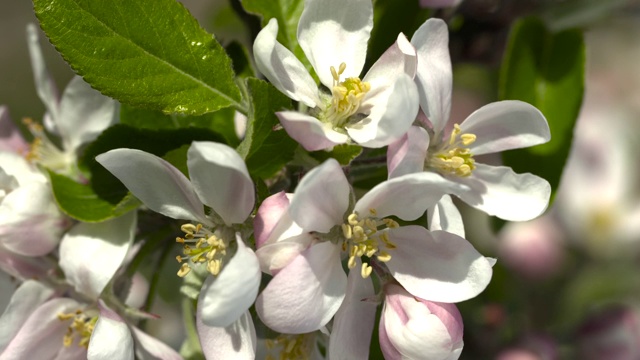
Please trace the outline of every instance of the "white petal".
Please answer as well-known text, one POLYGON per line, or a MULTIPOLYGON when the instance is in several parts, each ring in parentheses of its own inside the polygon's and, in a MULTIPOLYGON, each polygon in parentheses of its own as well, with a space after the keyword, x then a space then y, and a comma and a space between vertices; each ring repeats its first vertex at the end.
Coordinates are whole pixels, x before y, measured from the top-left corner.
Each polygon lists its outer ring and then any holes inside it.
POLYGON ((355 124, 347 126, 347 131, 352 139, 363 146, 375 148, 385 146, 402 137, 408 130, 418 114, 419 106, 419 97, 417 89, 412 78, 405 74, 398 74, 392 83, 388 83, 386 87, 373 90, 368 94, 360 108, 364 113, 368 113, 367 117, 355 124))
POLYGON ((404 175, 423 171, 430 140, 428 134, 424 128, 416 126, 411 126, 405 135, 399 140, 389 145, 387 153, 387 165, 390 178, 398 177, 404 175))
POLYGON ((204 223, 208 223, 205 217, 203 207, 191 183, 181 172, 168 162, 154 155, 135 149, 116 149, 97 156, 96 160, 115 176, 139 199, 152 210, 174 219, 197 220, 204 223))
POLYGON ((305 250, 306 250, 314 239, 311 234, 306 233, 298 236, 287 238, 277 242, 268 244, 260 248, 256 251, 256 255, 259 259, 261 271, 269 274, 274 275, 290 263, 305 250))
POLYGON ((220 215, 227 225, 243 223, 249 217, 255 202, 255 191, 253 183, 244 162, 238 153, 227 145, 211 142, 193 142, 188 151, 188 159, 187 163, 193 187, 203 203, 209 206, 220 215))
POLYGON ((83 347, 79 346, 71 345, 73 346, 65 347, 63 346, 57 354, 54 360, 87 360, 87 349, 83 347))
POLYGON ((336 145, 348 142, 348 136, 333 130, 329 124, 324 124, 317 119, 309 115, 293 111, 283 111, 276 113, 282 125, 289 135, 300 144, 308 151, 314 151, 331 148, 336 145))
POLYGON ((273 330, 284 333, 297 334, 308 333, 319 329, 326 325, 336 312, 345 296, 347 281, 340 260, 340 247, 329 242, 325 242, 312 246, 295 259, 272 279, 256 301, 256 311, 264 323, 273 330))
POLYGON ((34 181, 43 182, 47 181, 46 177, 40 172, 22 156, 16 153, 2 151, 0 154, 0 168, 8 175, 15 177, 20 186, 21 185, 34 181))
POLYGON ((6 273, 18 279, 22 280, 45 277, 57 266, 57 262, 55 262, 49 258, 21 256, 11 252, 0 246, 0 269, 6 273))
POLYGON ((216 276, 209 276, 202 288, 198 302, 198 312, 204 324, 214 327, 226 327, 234 323, 253 303, 256 298, 261 278, 261 273, 257 257, 251 249, 245 246, 238 236, 237 240, 238 250, 228 263, 224 264, 221 272, 216 276))
POLYGON ((153 359, 162 360, 181 360, 183 359, 177 352, 161 341, 149 335, 136 327, 132 326, 131 328, 136 344, 136 352, 138 357, 142 360, 149 360, 153 359))
POLYGON ((513 100, 496 102, 484 106, 473 113, 460 125, 462 133, 471 133, 476 135, 476 141, 468 147, 474 155, 499 152, 506 150, 528 147, 548 142, 550 138, 550 132, 548 124, 543 114, 535 107, 527 103, 513 100))
POLYGON ((435 204, 444 194, 451 193, 459 193, 465 189, 458 184, 451 182, 436 174, 427 172, 422 172, 402 176, 385 181, 374 187, 357 202, 354 210, 361 214, 369 214, 370 209, 375 209, 378 217, 382 218, 387 216, 394 215, 406 220, 414 220, 423 214, 427 209, 435 204))
MULTIPOLYGON (((345 360, 368 359, 372 332, 374 327, 376 309, 378 304, 372 301, 368 301, 369 298, 373 298, 375 294, 371 278, 363 279, 359 271, 350 271, 348 278, 346 296, 335 316, 329 343, 329 357, 333 360, 345 360)), ((361 265, 359 258, 356 265, 357 270, 361 265)))
POLYGON ((444 195, 434 206, 429 208, 427 212, 429 228, 431 231, 440 230, 446 231, 457 235, 464 238, 465 234, 464 226, 461 214, 453 203, 451 197, 448 195, 444 195))
POLYGON ((450 302, 460 302, 474 297, 484 290, 491 278, 492 270, 491 265, 487 259, 475 250, 468 241, 456 235, 441 231, 430 232, 419 226, 407 226, 389 230, 389 238, 398 248, 389 251, 392 257, 387 266, 396 280, 409 292, 413 295, 429 301, 450 302))
POLYGON ((59 106, 59 96, 57 88, 53 80, 46 67, 46 66, 39 42, 38 30, 35 24, 27 24, 27 41, 34 77, 36 90, 48 113, 54 118, 58 118, 59 106))
POLYGON ((0 354, 4 350, 9 343, 19 331, 25 322, 34 311, 37 308, 47 300, 54 294, 53 290, 41 283, 34 280, 27 280, 18 287, 11 297, 11 300, 0 318, 0 354))
POLYGON ((72 313, 81 307, 76 301, 68 298, 55 298, 34 309, 28 319, 23 324, 19 331, 1 354, 0 359, 5 360, 19 360, 30 359, 47 360, 54 359, 63 346, 63 338, 67 329, 71 321, 60 321, 58 317, 58 313, 72 313))
MULTIPOLYGON (((283 230, 289 228, 294 224, 288 214, 289 202, 290 202, 286 192, 282 191, 268 197, 263 201, 258 209, 253 223, 254 227, 254 236, 256 240, 256 248, 258 249, 265 245, 272 243, 279 237, 279 228, 283 230)), ((302 229, 297 234, 301 233, 302 229)))
POLYGON ((115 359, 130 360, 134 360, 134 347, 133 338, 127 325, 118 314, 103 306, 100 307, 100 315, 91 336, 88 349, 87 360, 111 360, 115 359))
POLYGON ((41 182, 31 182, 14 190, 4 198, 0 207, 0 243, 7 249, 18 254, 28 256, 40 256, 50 253, 58 244, 63 230, 64 218, 54 201, 49 185, 41 182))
POLYGON ((432 124, 435 132, 435 139, 439 137, 449 119, 451 103, 452 72, 448 41, 449 43, 448 29, 446 23, 440 19, 433 18, 426 21, 413 35, 411 42, 417 49, 418 57, 418 67, 416 80, 420 96, 420 106, 432 124))
POLYGON ((18 128, 10 117, 8 108, 4 105, 0 107, 0 151, 13 152, 19 154, 23 154, 27 152, 29 148, 29 144, 24 140, 18 128))
POLYGON ((82 144, 93 140, 103 131, 117 121, 118 117, 118 107, 116 102, 112 99, 101 94, 97 91, 93 89, 80 76, 75 76, 66 87, 63 93, 60 103, 59 116, 56 120, 57 129, 63 140, 65 149, 69 152, 73 152, 82 144))
POLYGON ((388 49, 382 55, 371 67, 363 79, 363 81, 367 82, 371 85, 371 89, 369 95, 373 92, 379 91, 378 89, 386 87, 389 82, 402 74, 406 74, 412 79, 415 77, 417 68, 417 57, 416 50, 408 40, 404 34, 400 33, 397 38, 396 42, 388 49))
POLYGON ((292 218, 297 224, 307 231, 316 231, 324 233, 328 232, 333 226, 341 224, 349 205, 350 186, 338 162, 334 159, 330 159, 308 172, 299 183, 290 204, 289 211, 292 218))
POLYGON ((277 41, 278 25, 277 19, 273 18, 269 22, 258 34, 254 42, 253 49, 255 62, 258 69, 276 88, 292 99, 303 103, 311 108, 313 108, 321 104, 318 94, 318 88, 315 82, 303 64, 298 60, 294 54, 277 41))
POLYGON ((219 327, 211 327, 204 324, 199 316, 196 317, 196 322, 198 334, 204 355, 207 360, 227 359, 232 360, 251 360, 255 359, 256 347, 257 342, 255 328, 249 311, 246 311, 237 321, 225 328, 219 327))
POLYGON ((306 0, 302 14, 299 21, 297 34, 299 43, 323 84, 329 88, 334 84, 330 69, 332 65, 337 71, 341 63, 345 62, 346 68, 341 80, 348 77, 359 77, 365 62, 368 41, 373 24, 373 8, 371 0, 351 0, 346 2, 342 0, 306 0))
POLYGON ((545 211, 549 202, 551 190, 549 183, 545 180, 535 175, 529 173, 521 174, 516 174, 511 168, 502 166, 491 166, 483 164, 476 164, 476 168, 469 178, 459 178, 458 182, 468 185, 471 190, 458 194, 462 200, 471 206, 487 213, 505 220, 514 221, 524 221, 533 219, 545 211))
POLYGON ((64 236, 60 246, 60 266, 65 274, 67 280, 79 292, 92 298, 97 299, 123 262, 133 241, 136 229, 137 220, 136 211, 131 211, 125 215, 99 223, 78 223, 64 236))

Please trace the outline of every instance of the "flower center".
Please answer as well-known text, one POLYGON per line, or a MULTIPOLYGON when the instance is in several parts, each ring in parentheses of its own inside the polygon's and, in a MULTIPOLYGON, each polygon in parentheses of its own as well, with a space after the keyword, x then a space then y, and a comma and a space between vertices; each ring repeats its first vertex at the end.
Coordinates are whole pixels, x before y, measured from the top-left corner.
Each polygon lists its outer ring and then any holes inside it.
POLYGON ((188 223, 181 226, 181 229, 185 234, 184 238, 180 237, 176 237, 176 242, 184 244, 183 251, 184 256, 176 255, 176 260, 183 264, 177 274, 180 278, 186 276, 191 270, 189 263, 183 261, 188 260, 193 264, 199 264, 206 263, 207 270, 216 277, 222 269, 222 261, 227 252, 227 245, 223 238, 200 224, 195 225, 188 223))
POLYGON ((78 310, 74 313, 59 313, 57 318, 61 321, 73 320, 66 333, 63 338, 63 343, 65 347, 70 347, 76 336, 79 338, 78 346, 88 348, 91 335, 95 327, 95 325, 98 319, 98 316, 88 317, 82 310, 78 310))
POLYGON ((270 353, 264 358, 267 360, 307 360, 311 358, 313 342, 315 336, 311 336, 311 334, 302 334, 296 335, 282 334, 274 339, 266 339, 266 346, 270 353), (275 357, 272 353, 276 348, 280 349, 279 357, 275 357))
POLYGON ((43 127, 39 124, 28 118, 24 118, 23 122, 32 134, 34 139, 26 156, 26 159, 31 162, 39 164, 47 168, 57 172, 69 172, 74 160, 71 155, 60 150, 48 137, 45 133, 43 127))
POLYGON ((350 117, 358 112, 361 102, 370 89, 370 84, 367 82, 362 82, 359 78, 355 77, 347 78, 341 82, 340 77, 346 68, 346 63, 341 63, 337 71, 332 65, 330 69, 333 79, 333 86, 331 90, 332 94, 331 104, 325 112, 322 118, 326 122, 330 123, 334 129, 342 129, 345 125, 350 117))
POLYGON ((476 140, 476 135, 468 133, 461 134, 461 130, 459 125, 455 124, 448 142, 443 148, 436 152, 428 158, 425 167, 430 167, 435 169, 444 174, 451 174, 463 177, 471 176, 472 171, 476 168, 473 156, 468 147, 476 140))
MULTIPOLYGON (((380 219, 376 218, 376 209, 369 209, 370 216, 361 217, 357 212, 350 214, 347 219, 347 223, 342 224, 342 229, 345 240, 342 245, 342 250, 349 253, 348 265, 349 269, 353 269, 356 265, 356 257, 360 257, 365 256, 369 258, 376 256, 377 260, 382 262, 386 262, 390 260, 391 256, 385 249, 391 250, 396 248, 396 245, 390 241, 386 229, 399 227, 398 222, 388 218, 380 219)), ((364 261, 361 268, 361 277, 366 278, 372 273, 372 267, 364 261)))

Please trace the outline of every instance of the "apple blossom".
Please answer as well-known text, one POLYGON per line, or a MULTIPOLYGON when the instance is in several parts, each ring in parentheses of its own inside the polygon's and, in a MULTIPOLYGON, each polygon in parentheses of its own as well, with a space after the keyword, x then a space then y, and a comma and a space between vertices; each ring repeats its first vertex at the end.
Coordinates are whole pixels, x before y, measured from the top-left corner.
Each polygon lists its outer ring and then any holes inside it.
MULTIPOLYGON (((390 178, 410 173, 425 171, 438 173, 450 181, 466 185, 469 189, 456 195, 464 202, 491 215, 513 221, 529 220, 541 214, 547 207, 550 195, 550 185, 546 180, 531 174, 516 174, 510 167, 485 165, 475 162, 474 156, 531 146, 547 142, 550 138, 549 127, 541 112, 529 104, 518 101, 504 101, 491 103, 474 112, 459 125, 449 123, 452 79, 452 73, 448 47, 448 27, 441 19, 428 19, 414 34, 411 41, 417 50, 418 66, 416 80, 420 96, 421 113, 418 119, 419 126, 412 126, 404 137, 388 147, 387 160, 390 178)), ((454 207, 450 207, 449 212, 458 212, 454 207)))
MULTIPOLYGON (((166 161, 154 155, 136 149, 116 149, 100 155, 95 159, 124 183, 126 187, 150 209, 171 218, 187 220, 195 220, 196 224, 186 223, 181 228, 185 235, 176 239, 180 243, 186 243, 183 256, 176 257, 182 266, 177 275, 184 276, 190 271, 189 260, 193 265, 206 264, 207 270, 214 276, 207 279, 201 291, 197 311, 202 335, 207 327, 215 328, 206 332, 223 336, 225 328, 231 327, 244 329, 251 333, 254 323, 247 324, 245 313, 256 298, 261 275, 257 258, 251 249, 245 245, 240 233, 246 231, 244 225, 253 208, 255 199, 253 183, 241 158, 233 149, 225 145, 209 142, 193 142, 188 151, 188 167, 191 180, 166 161), (205 214, 204 205, 211 208, 210 213, 205 214)), ((255 341, 251 346, 255 349, 255 341)))
POLYGON ((386 360, 406 359, 435 360, 454 360, 459 357, 463 346, 463 324, 461 316, 454 304, 432 302, 413 296, 400 286, 393 284, 388 284, 384 286, 385 300, 380 321, 379 333, 380 345, 386 360))
POLYGON ((80 76, 75 76, 66 87, 60 99, 57 88, 47 70, 39 44, 36 26, 30 23, 27 27, 27 39, 37 92, 47 110, 43 120, 44 127, 28 118, 24 121, 35 138, 28 155, 29 159, 50 169, 64 174, 78 176, 76 165, 79 147, 83 144, 93 140, 104 130, 118 121, 119 107, 116 101, 101 94, 92 88, 80 76), (47 132, 59 136, 61 140, 61 149, 49 139, 47 132))
POLYGON ((327 94, 318 87, 309 72, 293 53, 277 42, 278 24, 276 19, 271 19, 256 37, 253 47, 257 67, 280 91, 309 108, 309 112, 282 111, 276 113, 287 133, 309 151, 325 149, 353 141, 365 147, 382 147, 401 137, 413 121, 418 110, 418 95, 412 80, 415 74, 415 51, 403 34, 371 68, 364 78, 358 78, 364 66, 368 41, 373 24, 373 8, 370 0, 357 0, 345 2, 338 0, 306 0, 298 26, 297 40, 322 83, 332 94, 327 94))
POLYGON ((255 234, 261 268, 274 276, 256 301, 256 309, 263 322, 274 330, 285 333, 305 333, 320 329, 332 318, 345 298, 347 282, 341 263, 342 253, 348 258, 349 269, 358 267, 361 277, 367 278, 375 266, 386 267, 393 276, 414 295, 435 301, 457 302, 476 296, 488 283, 491 276, 491 263, 462 238, 442 231, 431 232, 419 226, 402 226, 388 217, 393 215, 405 220, 413 220, 419 217, 445 193, 462 191, 458 185, 431 173, 411 174, 386 181, 376 186, 355 203, 348 182, 336 160, 330 159, 304 176, 290 200, 284 194, 277 194, 265 201, 257 212, 255 234), (369 257, 369 262, 359 263, 359 257, 369 257))

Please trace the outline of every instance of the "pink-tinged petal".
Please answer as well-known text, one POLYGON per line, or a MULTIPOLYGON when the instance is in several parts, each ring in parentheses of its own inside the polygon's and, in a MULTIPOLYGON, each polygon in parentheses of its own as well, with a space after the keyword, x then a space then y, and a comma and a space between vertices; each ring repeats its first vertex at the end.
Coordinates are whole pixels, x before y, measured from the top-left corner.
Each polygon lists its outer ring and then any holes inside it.
POLYGON ((255 201, 255 191, 253 183, 244 162, 238 153, 227 145, 211 142, 193 142, 188 151, 188 159, 187 164, 191 181, 196 192, 203 203, 209 206, 220 215, 227 225, 244 223, 253 209, 255 201))
POLYGON ((263 201, 258 209, 253 222, 254 226, 254 236, 256 240, 256 248, 259 249, 264 245, 274 241, 271 236, 274 231, 284 219, 286 215, 291 223, 291 220, 287 213, 289 205, 289 199, 287 195, 283 190, 267 198, 263 201))
POLYGON ((459 312, 454 304, 435 303, 416 298, 399 286, 393 284, 385 286, 385 303, 381 317, 381 327, 380 331, 381 347, 386 359, 457 359, 462 349, 463 344, 462 337, 463 323, 459 312))
POLYGON ((92 298, 98 298, 106 286, 111 280, 124 261, 135 235, 137 220, 136 212, 132 211, 124 215, 99 223, 78 223, 65 234, 60 245, 60 265, 69 283, 74 286, 75 290, 92 298))
POLYGON ((33 71, 36 90, 38 95, 42 101, 48 113, 54 118, 58 118, 59 106, 59 96, 57 88, 53 79, 47 70, 43 55, 40 46, 37 26, 33 24, 27 24, 27 42, 33 71))
POLYGON ((498 152, 506 150, 528 147, 548 142, 550 138, 549 126, 543 114, 535 107, 522 101, 511 100, 492 103, 484 106, 473 113, 460 125, 462 133, 476 134, 476 141, 468 147, 474 155, 478 155, 498 152))
MULTIPOLYGON (((375 296, 375 292, 370 278, 363 279, 359 271, 350 271, 348 276, 346 296, 335 316, 330 337, 329 346, 329 358, 333 360, 344 360, 369 359, 370 342, 374 326, 377 303, 369 300, 375 296)), ((358 259, 356 269, 362 265, 358 259)))
POLYGON ((116 149, 97 156, 96 160, 115 176, 139 199, 148 207, 154 211, 175 219, 192 220, 197 220, 206 224, 209 220, 206 220, 202 204, 197 195, 192 185, 185 175, 168 162, 152 154, 137 149, 116 149))
POLYGON ((448 195, 444 195, 435 205, 427 210, 427 217, 430 231, 442 230, 459 236, 463 238, 465 237, 465 232, 462 217, 459 211, 452 201, 451 197, 448 195))
POLYGON ((204 355, 207 360, 227 359, 232 360, 251 360, 255 359, 257 342, 255 328, 249 311, 246 311, 237 321, 227 327, 212 327, 204 324, 198 313, 196 320, 198 334, 204 355))
POLYGON ((17 254, 27 256, 40 256, 48 254, 58 245, 63 229, 63 216, 59 211, 54 201, 50 188, 46 183, 33 182, 18 188, 11 192, 4 198, 0 207, 0 243, 7 249, 17 254))
POLYGON ((298 236, 290 237, 274 243, 268 244, 260 248, 256 251, 256 255, 259 259, 261 271, 273 275, 277 274, 281 269, 285 267, 305 250, 306 250, 314 239, 312 235, 306 233, 298 236))
POLYGON ((418 114, 419 106, 419 97, 417 89, 412 78, 405 74, 400 74, 395 77, 394 81, 383 88, 377 89, 367 96, 361 105, 360 110, 369 114, 366 118, 352 125, 346 127, 349 136, 355 141, 363 146, 375 148, 385 146, 401 138, 408 130, 418 114))
POLYGON ((341 79, 352 77, 359 77, 365 62, 368 42, 373 25, 373 8, 371 0, 351 0, 347 2, 340 0, 306 0, 302 14, 299 21, 297 35, 299 43, 323 84, 329 88, 333 87, 333 79, 330 69, 332 65, 337 71, 341 63, 345 63, 346 67, 341 79))
POLYGON ((58 131, 63 141, 66 152, 74 152, 82 144, 93 140, 107 128, 117 122, 119 113, 119 108, 115 100, 105 96, 96 90, 92 89, 80 76, 75 76, 66 87, 61 98, 59 112, 59 117, 55 120, 58 131))
MULTIPOLYGON (((19 360, 30 359, 47 360, 54 359, 56 355, 63 347, 63 338, 70 324, 71 320, 63 321, 59 320, 58 314, 63 313, 73 313, 82 306, 74 300, 67 298, 56 298, 46 302, 32 311, 31 315, 23 324, 19 331, 0 355, 0 360, 19 360)), ((71 346, 78 346, 75 343, 71 346)))
POLYGON ((451 104, 452 80, 452 70, 449 52, 449 37, 446 23, 440 19, 433 18, 426 21, 414 34, 411 40, 417 51, 418 57, 418 67, 416 81, 420 95, 420 106, 434 127, 434 138, 438 139, 449 119, 451 104))
POLYGON ((136 353, 138 358, 143 359, 173 360, 182 360, 183 358, 177 352, 161 341, 149 335, 136 327, 132 326, 131 328, 136 345, 136 353))
POLYGON ((411 126, 405 135, 397 141, 389 145, 387 153, 387 164, 390 179, 404 175, 423 171, 430 140, 428 133, 424 128, 416 126, 411 126))
POLYGON ((525 221, 533 219, 543 213, 548 206, 551 190, 549 183, 545 180, 535 175, 529 173, 521 174, 516 174, 511 168, 502 166, 491 166, 483 164, 476 164, 476 168, 469 178, 460 178, 456 180, 468 186, 470 190, 458 194, 461 200, 475 208, 508 221, 525 221))
POLYGON ((441 8, 454 7, 459 5, 463 0, 420 0, 420 6, 424 8, 441 8))
POLYGON ((343 218, 349 206, 350 187, 341 167, 335 159, 328 159, 324 163, 308 172, 302 179, 297 187, 289 208, 289 212, 293 220, 301 227, 307 231, 329 232, 331 228, 343 222, 343 218))
POLYGON ((29 145, 23 138, 19 130, 10 117, 8 108, 5 106, 0 106, 0 151, 7 151, 20 154, 24 154, 29 150, 29 145))
POLYGON ((88 349, 87 356, 87 360, 108 360, 121 359, 123 360, 134 359, 134 344, 132 335, 127 325, 120 316, 100 303, 100 315, 91 336, 88 349))
POLYGON ((371 90, 367 93, 367 97, 374 95, 378 90, 388 86, 390 79, 394 79, 402 74, 406 74, 413 79, 415 77, 417 68, 417 57, 416 50, 403 33, 399 33, 396 42, 388 49, 382 55, 372 66, 363 79, 363 81, 368 82, 371 86, 371 90))
POLYGON ((374 208, 379 218, 394 215, 406 220, 414 220, 423 215, 426 210, 437 202, 446 193, 458 193, 467 189, 436 174, 426 172, 405 175, 382 182, 373 188, 356 203, 354 210, 361 214, 369 214, 370 210, 374 208))
POLYGON ((129 307, 135 309, 140 309, 145 304, 146 300, 149 290, 150 286, 149 282, 140 272, 136 272, 131 278, 131 284, 125 300, 125 304, 129 307))
POLYGON ((25 322, 37 307, 38 307, 50 298, 55 293, 52 289, 39 282, 32 280, 27 280, 18 287, 14 292, 8 305, 0 318, 0 353, 4 350, 9 343, 19 331, 25 322))
POLYGON ((347 285, 347 278, 343 271, 340 259, 340 247, 334 244, 327 242, 310 247, 283 269, 272 279, 256 301, 256 310, 262 321, 273 330, 284 333, 295 334, 307 333, 320 329, 328 323, 340 306, 344 298, 347 285))
POLYGON ((35 278, 40 278, 45 276, 57 266, 56 262, 48 258, 36 257, 29 257, 16 254, 11 252, 0 246, 0 269, 6 273, 18 279, 23 280, 35 278))
POLYGON ((315 82, 303 64, 298 60, 294 54, 277 41, 278 25, 277 19, 273 18, 269 22, 258 34, 254 42, 253 49, 255 62, 258 69, 276 88, 292 99, 303 103, 311 108, 313 108, 321 104, 318 94, 318 88, 315 82))
POLYGON ((391 258, 387 265, 395 279, 408 291, 413 295, 430 301, 449 302, 459 302, 475 297, 485 289, 491 279, 492 271, 490 262, 483 256, 465 239, 453 234, 442 231, 431 232, 419 226, 407 226, 389 230, 389 238, 398 248, 389 251, 391 258))
POLYGON ((293 111, 283 111, 276 113, 282 125, 289 135, 308 151, 314 151, 331 148, 336 145, 346 143, 349 137, 332 129, 330 124, 324 124, 317 119, 309 115, 293 111))
POLYGON ((215 327, 227 327, 236 321, 253 303, 257 296, 261 278, 261 273, 258 259, 252 250, 246 246, 238 236, 237 241, 238 248, 236 253, 227 264, 223 263, 222 271, 216 276, 209 276, 202 288, 198 302, 198 312, 201 319, 205 324, 215 327))

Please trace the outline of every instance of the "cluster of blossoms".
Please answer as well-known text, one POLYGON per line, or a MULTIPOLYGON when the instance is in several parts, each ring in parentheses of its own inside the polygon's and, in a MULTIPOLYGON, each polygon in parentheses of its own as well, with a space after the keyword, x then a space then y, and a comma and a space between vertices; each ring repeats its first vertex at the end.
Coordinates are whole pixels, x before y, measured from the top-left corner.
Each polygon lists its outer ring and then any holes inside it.
MULTIPOLYGON (((387 359, 456 359, 463 349, 461 316, 454 304, 479 295, 491 280, 493 259, 484 257, 465 239, 464 227, 451 195, 478 209, 506 220, 519 221, 533 219, 546 209, 551 191, 548 182, 531 174, 515 174, 510 168, 476 163, 476 156, 548 142, 549 128, 543 115, 531 105, 516 101, 492 103, 474 112, 462 124, 449 123, 452 76, 446 23, 430 18, 408 39, 402 34, 361 79, 373 18, 372 0, 307 0, 299 22, 298 41, 320 82, 319 86, 300 60, 276 40, 279 24, 273 18, 257 36, 253 49, 257 68, 279 90, 298 103, 300 111, 279 111, 277 115, 285 131, 307 151, 327 150, 344 143, 370 148, 387 147, 388 178, 364 193, 351 185, 343 167, 333 158, 307 170, 292 193, 280 191, 260 200, 246 165, 236 150, 222 143, 194 141, 187 151, 188 177, 168 161, 142 150, 121 148, 98 155, 96 160, 117 178, 150 210, 183 222, 176 240, 183 248, 177 258, 177 276, 203 284, 197 297, 196 328, 206 359, 302 358, 368 359, 377 308, 382 305, 377 336, 387 359), (271 330, 258 338, 256 320, 271 330)), ((138 248, 134 245, 137 217, 135 211, 101 223, 74 223, 58 210, 41 167, 84 181, 76 165, 78 148, 118 120, 117 103, 98 94, 79 78, 72 80, 60 100, 42 62, 33 27, 28 30, 38 92, 48 109, 43 125, 27 122, 36 140, 29 146, 11 134, 3 139, 0 166, 1 186, 0 267, 23 281, 1 319, 0 359, 27 358, 50 359, 91 358, 181 358, 173 349, 136 328, 138 320, 155 318, 142 310, 134 281, 117 287, 138 248), (60 136, 62 149, 47 138, 49 132, 60 136)))

